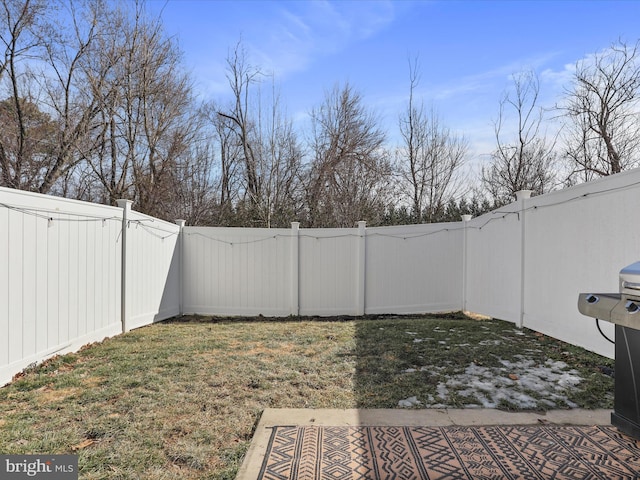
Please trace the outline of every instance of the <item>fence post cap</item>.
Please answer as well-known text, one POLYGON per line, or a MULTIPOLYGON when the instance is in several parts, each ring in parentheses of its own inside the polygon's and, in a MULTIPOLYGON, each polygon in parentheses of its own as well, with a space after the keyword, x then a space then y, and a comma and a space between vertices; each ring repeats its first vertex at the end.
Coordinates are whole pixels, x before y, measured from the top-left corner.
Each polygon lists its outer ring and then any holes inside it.
POLYGON ((130 208, 133 203, 133 201, 132 200, 124 199, 117 199, 116 202, 117 206, 121 208, 130 208))
POLYGON ((532 190, 521 190, 516 192, 515 191, 516 196, 516 200, 518 201, 531 198, 531 196, 533 192, 532 190))
POLYGON ((471 220, 472 219, 472 215, 468 214, 461 215, 462 221, 467 222, 471 220))

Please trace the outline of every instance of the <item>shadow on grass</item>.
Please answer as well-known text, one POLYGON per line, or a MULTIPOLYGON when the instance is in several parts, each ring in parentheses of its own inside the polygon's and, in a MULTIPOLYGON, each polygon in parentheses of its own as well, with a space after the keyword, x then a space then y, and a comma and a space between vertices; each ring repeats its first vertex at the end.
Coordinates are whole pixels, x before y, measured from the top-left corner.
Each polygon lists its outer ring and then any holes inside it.
MULTIPOLYGON (((304 330, 309 323, 338 324, 347 322, 354 327, 352 344, 332 350, 337 364, 347 362, 353 365, 352 396, 355 408, 446 408, 484 407, 511 410, 540 410, 575 408, 613 408, 613 361, 598 355, 526 329, 518 329, 511 323, 498 320, 475 320, 459 312, 439 315, 395 315, 320 317, 220 317, 190 315, 167 320, 169 324, 218 324, 231 326, 235 323, 252 324, 289 325, 289 331, 297 331, 296 323, 304 330)), ((305 339, 302 331, 290 340, 314 344, 326 352, 331 348, 331 335, 305 339)), ((265 384, 264 379, 253 379, 255 385, 265 384)), ((289 368, 288 362, 282 362, 282 368, 289 368)))
POLYGON ((555 402, 557 408, 568 408, 565 399, 583 408, 609 408, 613 383, 599 368, 613 362, 583 350, 501 321, 475 321, 458 314, 432 317, 404 316, 275 319, 266 317, 242 318, 187 316, 165 321, 90 345, 76 353, 50 359, 0 391, 0 445, 6 446, 5 452, 17 454, 36 452, 72 453, 78 449, 82 478, 233 479, 264 408, 398 408, 399 401, 415 398, 414 408, 442 406, 459 407, 493 400, 498 408, 521 409, 525 398, 534 398, 536 409, 553 408, 543 400, 555 402), (528 375, 553 372, 547 393, 539 389, 541 378, 528 375), (495 401, 490 392, 516 392, 495 401), (489 383, 495 378, 502 378, 500 388, 489 383))
POLYGON ((475 320, 458 313, 429 317, 391 317, 374 320, 356 320, 355 353, 356 369, 354 383, 356 401, 359 408, 446 408, 483 407, 510 410, 541 410, 575 408, 612 408, 613 396, 613 361, 579 348, 526 329, 517 329, 512 323, 496 320, 475 320))

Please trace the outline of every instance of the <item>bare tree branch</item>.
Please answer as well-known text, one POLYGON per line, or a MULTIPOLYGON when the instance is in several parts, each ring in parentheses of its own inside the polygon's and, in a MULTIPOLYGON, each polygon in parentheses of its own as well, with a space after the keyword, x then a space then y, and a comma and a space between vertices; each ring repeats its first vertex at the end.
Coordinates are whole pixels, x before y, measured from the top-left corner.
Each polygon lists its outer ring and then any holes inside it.
POLYGON ((565 157, 573 164, 572 175, 586 181, 596 176, 606 176, 640 165, 640 112, 638 108, 640 100, 640 40, 633 46, 620 41, 609 48, 577 63, 572 85, 566 93, 566 103, 562 108, 570 121, 565 136, 566 148, 565 157))
POLYGON ((554 166, 556 155, 554 151, 555 139, 549 142, 541 128, 544 123, 544 111, 537 104, 539 96, 539 80, 533 71, 525 71, 513 76, 513 92, 505 92, 500 102, 498 118, 494 123, 494 132, 496 140, 496 149, 493 153, 490 166, 482 168, 482 181, 497 203, 506 203, 515 199, 515 192, 522 190, 531 190, 536 194, 546 193, 555 186, 554 166), (505 141, 504 137, 508 122, 507 111, 515 112, 515 128, 511 134, 513 141, 505 141))

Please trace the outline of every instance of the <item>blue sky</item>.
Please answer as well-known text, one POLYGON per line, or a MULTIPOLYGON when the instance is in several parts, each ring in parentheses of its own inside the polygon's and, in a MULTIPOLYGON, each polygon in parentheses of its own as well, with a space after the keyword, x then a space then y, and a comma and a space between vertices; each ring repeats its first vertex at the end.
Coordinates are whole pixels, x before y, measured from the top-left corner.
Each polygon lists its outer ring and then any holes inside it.
POLYGON ((161 16, 168 34, 176 37, 185 55, 185 63, 193 74, 198 92, 203 99, 223 100, 229 92, 225 76, 225 60, 229 50, 242 38, 252 63, 273 74, 287 112, 302 125, 307 113, 322 102, 326 91, 347 81, 361 93, 366 105, 377 112, 391 139, 397 136, 398 117, 407 102, 409 58, 420 57, 421 82, 417 93, 427 106, 433 106, 446 126, 468 137, 474 162, 478 164, 493 149, 493 122, 497 115, 500 95, 511 84, 510 75, 524 69, 536 69, 541 81, 541 101, 548 106, 554 105, 569 82, 576 61, 605 48, 618 39, 633 43, 640 38, 640 1, 347 1, 303 1, 147 0, 150 12, 161 16))

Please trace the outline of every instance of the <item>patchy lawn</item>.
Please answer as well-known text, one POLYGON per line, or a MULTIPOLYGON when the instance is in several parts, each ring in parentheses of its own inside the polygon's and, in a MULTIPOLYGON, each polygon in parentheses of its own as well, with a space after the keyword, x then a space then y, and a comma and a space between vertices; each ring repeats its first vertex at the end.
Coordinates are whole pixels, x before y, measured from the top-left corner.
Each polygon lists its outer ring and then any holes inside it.
POLYGON ((78 353, 57 357, 17 378, 11 385, 0 389, 0 450, 4 453, 78 453, 82 479, 233 479, 263 408, 358 408, 492 407, 510 410, 564 408, 612 408, 613 380, 608 375, 614 364, 610 360, 501 321, 479 321, 456 315, 442 317, 354 319, 332 321, 243 319, 227 320, 189 317, 145 327, 91 346, 78 353))

